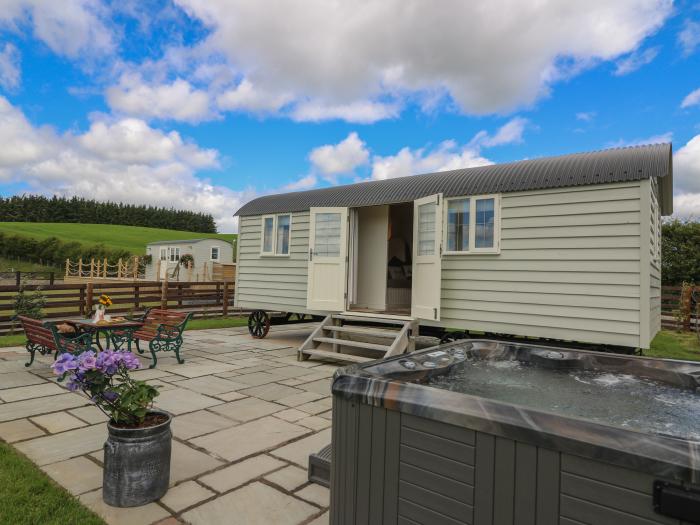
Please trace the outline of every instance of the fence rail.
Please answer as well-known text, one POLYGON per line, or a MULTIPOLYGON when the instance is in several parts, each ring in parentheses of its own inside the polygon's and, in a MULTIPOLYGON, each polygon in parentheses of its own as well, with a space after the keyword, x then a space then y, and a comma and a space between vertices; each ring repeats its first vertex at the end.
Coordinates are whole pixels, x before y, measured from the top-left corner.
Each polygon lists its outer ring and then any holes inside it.
MULTIPOLYGON (((170 308, 193 313, 197 316, 224 316, 233 311, 234 284, 229 282, 179 282, 157 281, 104 283, 96 282, 65 284, 56 284, 47 286, 35 285, 24 286, 26 291, 40 289, 46 298, 46 303, 43 309, 44 317, 52 319, 67 319, 89 316, 100 294, 107 294, 112 298, 113 304, 107 311, 111 314, 141 313, 148 307, 170 308)), ((13 285, 0 286, 0 335, 21 332, 21 326, 12 320, 14 314, 14 301, 20 287, 13 285)))
POLYGON ((48 285, 53 285, 55 281, 55 272, 51 271, 40 271, 36 272, 18 271, 14 271, 10 272, 0 272, 0 283, 14 281, 15 285, 19 286, 23 279, 30 282, 43 281, 48 281, 48 285))
POLYGON ((687 330, 694 329, 699 322, 697 305, 693 304, 690 295, 694 290, 696 295, 700 295, 700 286, 687 288, 686 296, 682 295, 683 290, 683 286, 662 286, 661 293, 661 302, 662 328, 680 330, 687 330))

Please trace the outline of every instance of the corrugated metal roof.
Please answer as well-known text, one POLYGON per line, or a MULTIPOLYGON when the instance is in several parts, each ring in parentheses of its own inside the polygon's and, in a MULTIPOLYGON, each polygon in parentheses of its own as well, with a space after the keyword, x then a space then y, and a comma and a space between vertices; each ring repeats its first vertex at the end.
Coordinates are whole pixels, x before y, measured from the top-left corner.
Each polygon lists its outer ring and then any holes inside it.
POLYGON ((499 193, 633 181, 656 177, 666 177, 661 189, 667 194, 662 201, 662 210, 671 214, 670 186, 672 182, 672 144, 654 144, 573 154, 412 176, 297 192, 265 196, 252 200, 239 209, 236 215, 247 216, 271 213, 303 211, 313 207, 355 207, 406 202, 437 193, 443 193, 445 197, 499 193))

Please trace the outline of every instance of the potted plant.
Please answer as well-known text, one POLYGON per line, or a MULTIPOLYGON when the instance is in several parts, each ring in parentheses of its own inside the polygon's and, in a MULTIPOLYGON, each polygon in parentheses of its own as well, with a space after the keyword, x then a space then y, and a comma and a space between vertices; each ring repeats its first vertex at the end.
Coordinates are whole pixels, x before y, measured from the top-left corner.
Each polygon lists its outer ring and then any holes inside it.
POLYGON ((172 434, 170 427, 171 417, 168 413, 152 409, 153 400, 159 393, 157 389, 143 381, 138 381, 130 377, 130 372, 140 367, 139 359, 128 351, 105 350, 99 353, 87 351, 77 355, 66 353, 61 354, 52 366, 60 382, 68 378, 67 387, 72 391, 80 390, 86 394, 96 406, 108 416, 108 438, 104 445, 103 499, 107 504, 118 507, 130 507, 143 505, 160 498, 166 493, 169 484, 172 434))

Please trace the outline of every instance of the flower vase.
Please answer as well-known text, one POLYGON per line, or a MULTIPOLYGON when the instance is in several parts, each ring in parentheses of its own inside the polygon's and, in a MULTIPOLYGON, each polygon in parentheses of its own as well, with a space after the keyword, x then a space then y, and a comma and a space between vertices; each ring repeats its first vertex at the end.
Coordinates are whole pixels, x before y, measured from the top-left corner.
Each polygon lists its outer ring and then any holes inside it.
POLYGON ((96 323, 102 321, 104 321, 105 317, 105 307, 102 305, 98 305, 96 308, 94 317, 93 321, 96 323))

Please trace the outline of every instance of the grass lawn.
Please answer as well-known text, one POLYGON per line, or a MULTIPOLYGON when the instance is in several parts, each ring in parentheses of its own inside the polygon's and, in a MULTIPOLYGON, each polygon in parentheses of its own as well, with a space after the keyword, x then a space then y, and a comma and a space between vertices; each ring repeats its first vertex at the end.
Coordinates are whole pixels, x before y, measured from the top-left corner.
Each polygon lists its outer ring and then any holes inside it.
MULTIPOLYGON (((237 327, 247 326, 247 317, 227 317, 225 318, 215 318, 195 319, 190 321, 187 326, 187 330, 196 330, 222 328, 237 327)), ((22 333, 17 335, 10 335, 0 336, 0 348, 5 347, 24 346, 26 342, 25 336, 22 333)))
POLYGON ((695 333, 689 332, 678 332, 670 330, 663 330, 656 335, 651 344, 651 349, 643 352, 645 356, 652 357, 700 361, 700 342, 695 333))
POLYGON ((104 521, 82 505, 72 496, 54 482, 26 458, 4 443, 0 441, 0 525, 72 524, 89 525, 104 525, 104 521))
POLYGON ((0 229, 7 234, 17 234, 35 238, 40 240, 50 237, 55 237, 63 241, 78 241, 84 244, 91 245, 101 243, 109 247, 129 250, 132 254, 145 254, 145 247, 149 242, 168 240, 179 240, 201 238, 218 238, 232 244, 235 234, 208 234, 152 228, 117 225, 62 223, 1 222, 0 229))

